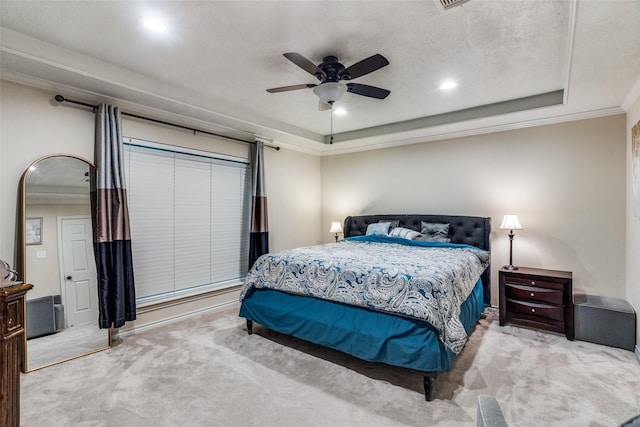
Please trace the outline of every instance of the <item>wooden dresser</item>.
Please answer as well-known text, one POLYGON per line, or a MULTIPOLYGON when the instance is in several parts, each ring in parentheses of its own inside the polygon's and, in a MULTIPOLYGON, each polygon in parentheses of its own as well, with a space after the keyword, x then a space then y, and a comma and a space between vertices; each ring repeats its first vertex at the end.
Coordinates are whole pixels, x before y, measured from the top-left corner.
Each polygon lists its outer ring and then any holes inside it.
POLYGON ((25 293, 33 287, 29 283, 0 287, 0 426, 15 427, 20 426, 20 366, 22 362, 22 357, 25 328, 25 293))
POLYGON ((569 340, 574 340, 574 312, 572 292, 572 272, 521 267, 517 270, 509 270, 502 268, 499 272, 499 317, 501 326, 508 322, 564 333, 569 340))

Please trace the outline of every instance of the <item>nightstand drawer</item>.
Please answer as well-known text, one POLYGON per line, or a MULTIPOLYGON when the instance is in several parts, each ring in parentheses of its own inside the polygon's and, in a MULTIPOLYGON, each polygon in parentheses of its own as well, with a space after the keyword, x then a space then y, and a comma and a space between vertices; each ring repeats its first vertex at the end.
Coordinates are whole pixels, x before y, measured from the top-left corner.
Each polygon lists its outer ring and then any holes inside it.
POLYGON ((522 300, 552 304, 560 306, 563 304, 563 294, 562 290, 551 289, 534 287, 532 286, 511 284, 506 282, 505 287, 506 297, 509 299, 522 300))
POLYGON ((506 284, 515 284, 536 287, 551 289, 564 290, 564 284, 556 282, 522 277, 511 276, 506 280, 506 284))
POLYGON ((507 299, 507 312, 516 313, 556 320, 562 322, 564 319, 564 306, 556 306, 536 303, 523 301, 518 301, 507 299))

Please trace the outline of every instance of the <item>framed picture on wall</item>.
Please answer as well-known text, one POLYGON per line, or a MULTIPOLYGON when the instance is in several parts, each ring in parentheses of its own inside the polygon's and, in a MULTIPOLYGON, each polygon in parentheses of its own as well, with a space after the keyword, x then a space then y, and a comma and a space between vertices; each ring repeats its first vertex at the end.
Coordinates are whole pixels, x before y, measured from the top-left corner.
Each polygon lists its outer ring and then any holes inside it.
POLYGON ((42 245, 42 227, 43 217, 32 217, 30 218, 26 218, 25 231, 25 241, 26 245, 42 245))

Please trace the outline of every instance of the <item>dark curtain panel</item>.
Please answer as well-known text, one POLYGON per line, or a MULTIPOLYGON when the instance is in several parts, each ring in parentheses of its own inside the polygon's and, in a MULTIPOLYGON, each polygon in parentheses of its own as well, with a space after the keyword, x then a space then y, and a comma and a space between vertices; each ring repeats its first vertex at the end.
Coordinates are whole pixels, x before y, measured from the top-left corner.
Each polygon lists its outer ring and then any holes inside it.
POLYGON ((95 142, 96 176, 92 182, 91 195, 94 244, 98 278, 99 314, 99 328, 119 327, 136 318, 135 293, 132 259, 130 228, 124 172, 120 109, 106 104, 100 104, 96 116, 95 142))
POLYGON ((269 252, 268 235, 268 225, 267 202, 264 174, 264 145, 262 141, 257 141, 252 145, 251 154, 252 190, 251 209, 251 225, 250 240, 249 263, 250 268, 261 255, 269 252))

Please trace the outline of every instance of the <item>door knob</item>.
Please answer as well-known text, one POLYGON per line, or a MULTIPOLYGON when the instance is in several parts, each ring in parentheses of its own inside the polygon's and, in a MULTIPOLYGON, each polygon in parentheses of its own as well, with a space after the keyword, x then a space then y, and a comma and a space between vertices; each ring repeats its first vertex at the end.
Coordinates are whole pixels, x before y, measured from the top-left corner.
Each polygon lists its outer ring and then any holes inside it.
POLYGON ((66 277, 67 280, 71 280, 72 279, 72 275, 71 277, 70 275, 66 277))

